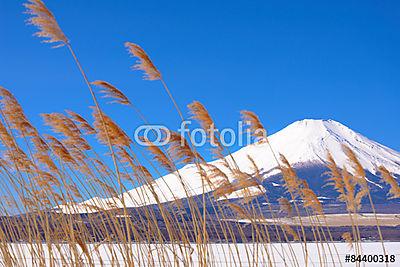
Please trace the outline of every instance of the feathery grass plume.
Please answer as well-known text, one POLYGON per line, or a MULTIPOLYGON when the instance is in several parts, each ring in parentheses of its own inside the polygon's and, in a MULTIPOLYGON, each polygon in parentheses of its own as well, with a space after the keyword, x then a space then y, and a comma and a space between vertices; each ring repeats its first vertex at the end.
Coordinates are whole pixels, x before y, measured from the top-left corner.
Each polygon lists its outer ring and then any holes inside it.
POLYGON ((364 169, 361 164, 357 158, 355 154, 348 146, 342 144, 343 150, 348 158, 355 172, 355 174, 356 182, 362 187, 367 187, 368 185, 367 186, 366 174, 364 169))
POLYGON ((313 190, 307 187, 308 188, 301 188, 300 193, 301 191, 301 199, 302 197, 304 207, 309 207, 317 214, 323 214, 323 210, 322 205, 320 201, 317 196, 313 190))
POLYGON ((285 184, 284 185, 288 192, 289 192, 294 195, 296 195, 301 184, 297 176, 297 175, 284 155, 280 154, 281 162, 282 160, 281 170, 283 178, 285 184))
POLYGON ((213 192, 213 194, 214 198, 218 199, 222 197, 225 197, 231 194, 235 191, 234 186, 228 181, 222 181, 222 182, 217 184, 216 187, 216 188, 213 192))
POLYGON ((66 112, 76 124, 80 130, 86 134, 96 134, 96 130, 88 123, 86 119, 85 119, 80 115, 72 111, 68 110, 66 110, 66 112))
POLYGON ((195 163, 197 158, 199 161, 204 162, 204 160, 201 156, 201 155, 196 152, 192 150, 188 142, 185 137, 178 133, 170 130, 168 130, 166 140, 168 144, 168 148, 167 151, 170 156, 174 159, 175 159, 180 163, 188 164, 191 163, 195 163))
POLYGON ((284 224, 283 223, 282 228, 285 232, 287 234, 291 236, 292 236, 293 240, 295 241, 299 241, 300 239, 298 235, 294 229, 290 226, 286 224, 284 224))
POLYGON ((343 202, 346 202, 346 197, 345 186, 342 177, 341 172, 333 158, 330 152, 328 152, 327 155, 328 162, 327 166, 329 170, 330 171, 326 172, 330 177, 329 179, 328 177, 328 183, 325 185, 330 185, 334 187, 339 194, 339 200, 343 202))
POLYGON ((280 211, 283 212, 287 213, 288 217, 291 217, 292 215, 292 206, 290 202, 287 198, 282 197, 278 199, 279 204, 280 208, 280 211))
POLYGON ((202 163, 206 168, 206 172, 205 179, 206 179, 210 186, 214 188, 213 194, 216 199, 226 196, 230 194, 234 191, 233 186, 230 182, 227 174, 222 171, 221 169, 216 166, 212 164, 206 163, 202 163))
POLYGON ((5 147, 10 148, 14 147, 14 140, 2 122, 1 120, 0 122, 0 141, 5 147))
POLYGON ((66 163, 70 163, 76 166, 78 164, 77 163, 66 147, 56 138, 52 136, 48 135, 44 135, 46 139, 54 154, 55 155, 61 160, 66 163))
POLYGON ((31 136, 37 133, 33 126, 29 122, 24 112, 22 107, 12 93, 3 87, 0 86, 0 95, 2 98, 0 101, 1 105, 1 109, 11 128, 15 130, 19 131, 25 136, 31 136))
POLYGON ((145 75, 143 77, 144 79, 149 80, 160 80, 161 78, 161 74, 159 71, 152 62, 151 60, 144 50, 138 45, 130 42, 125 42, 125 46, 128 50, 129 54, 133 57, 139 58, 138 59, 136 63, 136 64, 131 67, 135 70, 140 70, 144 71, 145 75))
POLYGON ((52 185, 59 187, 60 185, 60 183, 56 177, 49 173, 44 171, 38 171, 34 177, 32 179, 36 182, 38 186, 48 190, 50 190, 52 185))
POLYGON ((132 142, 125 132, 109 117, 102 112, 100 115, 98 108, 93 108, 93 112, 92 114, 95 120, 93 125, 97 132, 96 137, 102 144, 109 145, 108 138, 112 146, 124 146, 129 147, 132 142), (104 124, 103 122, 104 119, 104 124))
POLYGON ((343 181, 346 191, 345 197, 346 195, 345 202, 346 202, 348 211, 353 212, 355 212, 359 210, 359 206, 357 204, 355 200, 355 187, 356 185, 352 176, 347 170, 344 166, 342 171, 342 175, 343 181))
POLYGON ((205 107, 198 101, 195 101, 188 105, 188 107, 192 116, 191 118, 194 119, 199 122, 200 126, 205 130, 208 136, 210 136, 210 131, 215 125, 213 120, 205 107))
POLYGON ((261 172, 254 159, 249 155, 247 155, 247 157, 251 163, 253 172, 254 172, 253 179, 255 179, 257 183, 261 186, 262 186, 263 178, 261 172))
POLYGON ((42 42, 51 43, 55 43, 54 48, 63 46, 67 44, 68 40, 62 31, 57 22, 53 14, 45 5, 42 0, 30 0, 23 5, 27 8, 26 13, 32 16, 28 19, 28 23, 35 26, 40 30, 34 35, 46 39, 42 42))
POLYGON ((387 195, 389 196, 389 199, 400 198, 400 187, 396 180, 384 166, 380 166, 379 169, 379 171, 381 175, 382 181, 390 186, 390 189, 387 195))
POLYGON ((138 173, 142 175, 147 183, 150 184, 151 184, 155 181, 152 175, 148 169, 145 166, 141 165, 135 165, 131 167, 133 168, 133 170, 138 173))
POLYGON ((34 165, 32 161, 31 160, 21 148, 17 146, 14 147, 4 152, 3 156, 14 164, 16 169, 23 172, 31 173, 33 169, 34 165))
POLYGON ((66 137, 65 142, 67 145, 71 145, 83 150, 90 150, 91 148, 88 142, 83 138, 80 130, 76 124, 70 118, 63 114, 59 113, 51 113, 49 114, 41 114, 44 120, 46 125, 50 126, 54 132, 64 135, 66 137))
POLYGON ((144 137, 140 137, 140 141, 144 142, 146 148, 150 153, 152 157, 152 160, 156 161, 159 164, 169 172, 171 172, 175 171, 175 168, 173 163, 165 153, 157 146, 151 142, 151 141, 144 137))
POLYGON ((228 175, 221 170, 221 169, 214 165, 209 163, 205 163, 203 164, 207 169, 207 175, 209 179, 213 182, 217 182, 221 180, 230 182, 229 181, 228 175), (219 178, 221 179, 216 179, 219 178), (214 180, 216 181, 213 181, 214 180))
POLYGON ((236 213, 240 216, 244 218, 248 218, 250 217, 249 214, 244 208, 237 204, 233 203, 228 203, 229 208, 230 208, 236 213))
POLYGON ((255 186, 260 186, 260 185, 256 179, 251 175, 248 173, 240 171, 240 170, 235 169, 233 170, 232 171, 232 176, 236 178, 235 183, 235 191, 238 190, 244 189, 255 186))
POLYGON ((82 196, 76 184, 72 183, 73 184, 67 184, 66 187, 68 191, 68 192, 72 192, 73 196, 79 199, 82 199, 82 196))
POLYGON ((350 232, 346 232, 342 234, 342 239, 345 240, 346 244, 347 242, 350 247, 354 246, 353 245, 353 241, 352 234, 350 232))
POLYGON ((259 117, 253 112, 244 110, 240 112, 242 117, 242 119, 247 125, 250 132, 253 137, 258 138, 262 140, 267 138, 267 132, 260 120, 259 117))
POLYGON ((360 208, 361 207, 362 199, 366 196, 368 196, 369 192, 368 184, 366 178, 366 174, 364 169, 354 153, 348 146, 344 145, 343 144, 343 149, 351 164, 355 172, 354 176, 353 177, 354 180, 360 188, 356 194, 354 199, 356 207, 360 208))
POLYGON ((124 93, 111 84, 105 81, 99 80, 97 80, 90 83, 92 84, 102 88, 103 89, 99 91, 103 94, 103 98, 109 98, 114 99, 109 103, 118 103, 124 105, 131 105, 131 103, 129 99, 123 94, 124 93))

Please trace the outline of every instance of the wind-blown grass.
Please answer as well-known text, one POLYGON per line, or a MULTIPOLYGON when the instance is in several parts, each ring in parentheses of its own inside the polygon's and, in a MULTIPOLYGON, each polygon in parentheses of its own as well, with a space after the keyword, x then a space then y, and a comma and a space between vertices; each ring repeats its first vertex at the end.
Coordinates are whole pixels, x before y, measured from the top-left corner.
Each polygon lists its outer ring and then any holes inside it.
MULTIPOLYGON (((279 200, 280 212, 272 209, 259 167, 249 155, 248 159, 253 169, 252 173, 242 172, 228 148, 223 146, 219 135, 209 130, 216 125, 211 115, 202 103, 195 101, 188 106, 191 115, 208 134, 209 141, 216 145, 211 154, 223 161, 224 171, 212 164, 206 162, 189 138, 169 130, 170 139, 166 147, 159 147, 142 137, 147 146, 141 149, 102 107, 108 103, 130 106, 144 124, 149 124, 146 118, 120 89, 102 79, 90 82, 70 43, 53 14, 41 0, 31 0, 25 5, 30 16, 28 23, 38 27, 37 36, 57 47, 67 47, 78 67, 93 101, 92 118, 88 119, 75 112, 41 114, 45 124, 53 134, 42 134, 30 122, 21 105, 8 89, 0 87, 0 141, 3 149, 0 163, 2 179, 1 194, 5 199, 0 204, 2 216, 0 222, 0 255, 5 265, 16 266, 25 255, 21 248, 9 245, 13 242, 23 242, 31 251, 33 265, 57 265, 60 261, 65 265, 95 265, 95 261, 107 261, 117 263, 121 258, 129 266, 154 265, 158 262, 172 262, 176 265, 190 266, 195 263, 206 267, 216 259, 208 244, 217 243, 226 262, 241 266, 243 261, 258 265, 265 263, 273 266, 276 257, 284 257, 287 265, 300 266, 298 256, 290 245, 295 242, 300 244, 305 265, 309 265, 309 243, 314 244, 321 264, 333 261, 341 265, 340 257, 324 213, 323 205, 305 180, 299 178, 285 155, 278 155, 271 146, 265 129, 259 117, 251 111, 241 111, 242 119, 246 122, 255 141, 266 142, 273 155, 287 192, 279 200), (174 173, 184 189, 186 198, 164 203, 160 200, 163 194, 174 194, 174 189, 167 186, 169 192, 160 192, 153 176, 155 172, 160 178, 163 171, 174 173), (202 179, 203 194, 193 197, 191 185, 180 175, 179 166, 192 163, 202 179), (139 200, 154 199, 157 204, 129 209, 126 203, 138 200, 124 193, 127 189, 126 183, 139 188, 139 200), (282 211, 287 218, 298 218, 299 226, 279 223, 282 211), (95 200, 82 205, 90 212, 81 216, 75 205, 88 199, 95 200), (243 191, 243 200, 233 203, 229 198, 231 192, 243 191), (261 199, 267 203, 272 224, 266 224, 261 199), (108 148, 109 153, 103 156, 95 149, 99 144, 108 148), (288 246, 270 246, 275 241, 287 243, 288 246), (307 228, 302 222, 304 213, 310 223, 307 228), (108 253, 100 254, 99 246, 107 247, 108 253), (65 214, 55 207, 68 207, 65 214), (206 186, 212 188, 212 194, 206 194, 206 186), (222 246, 220 242, 230 242, 231 246, 222 246), (91 86, 102 88, 97 93, 91 86), (245 219, 249 224, 241 223, 238 219, 245 219), (112 101, 104 104, 100 98, 112 101), (257 188, 257 194, 252 193, 251 188, 257 188), (108 199, 109 203, 102 203, 101 199, 108 199), (113 166, 107 164, 111 158, 113 166), (66 255, 65 244, 69 247, 66 255), (165 255, 173 255, 168 260, 165 255)), ((345 202, 352 226, 349 232, 343 232, 343 239, 355 248, 355 253, 361 254, 361 238, 357 217, 363 197, 368 196, 371 206, 374 207, 363 168, 352 151, 345 146, 344 150, 355 170, 354 174, 337 165, 330 154, 328 165, 330 177, 326 183, 338 191, 340 201, 345 202)), ((161 82, 181 120, 185 120, 185 116, 159 71, 142 48, 135 43, 125 42, 130 55, 138 59, 133 69, 145 72, 144 79, 161 82)), ((399 184, 382 165, 380 169, 383 182, 390 186, 389 198, 399 198, 399 184)), ((382 232, 374 209, 377 230, 385 253, 382 232)))

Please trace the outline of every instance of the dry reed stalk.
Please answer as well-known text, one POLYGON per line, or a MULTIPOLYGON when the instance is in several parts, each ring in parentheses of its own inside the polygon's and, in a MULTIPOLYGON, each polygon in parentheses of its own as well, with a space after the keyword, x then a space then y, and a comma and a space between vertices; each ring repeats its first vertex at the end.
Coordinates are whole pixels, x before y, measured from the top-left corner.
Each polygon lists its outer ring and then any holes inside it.
POLYGON ((355 172, 356 182, 360 185, 361 189, 357 194, 356 197, 356 201, 355 199, 357 205, 360 205, 362 197, 366 195, 367 195, 373 212, 376 223, 377 230, 379 235, 384 255, 387 255, 380 226, 376 212, 375 208, 369 188, 367 180, 365 171, 363 167, 357 158, 355 154, 348 146, 344 145, 343 144, 343 149, 351 164, 355 172), (360 197, 357 196, 360 194, 360 197))
POLYGON ((34 35, 41 38, 46 38, 43 42, 50 43, 55 43, 54 48, 63 46, 68 44, 68 40, 64 33, 63 33, 51 11, 49 10, 41 0, 30 0, 24 5, 27 9, 26 13, 32 16, 28 19, 28 23, 35 26, 40 30, 34 35))
POLYGON ((96 132, 96 130, 88 123, 86 119, 85 119, 80 115, 79 114, 69 110, 66 111, 66 112, 77 125, 78 127, 83 133, 88 134, 95 134, 96 132))
POLYGON ((297 233, 293 229, 293 228, 288 225, 284 224, 282 225, 284 230, 288 235, 292 236, 293 240, 295 241, 299 241, 300 239, 297 233))
POLYGON ((99 80, 97 80, 90 83, 93 85, 95 85, 103 89, 99 92, 103 94, 103 98, 110 98, 113 100, 112 101, 108 103, 118 103, 122 105, 130 105, 132 104, 128 98, 124 95, 122 91, 121 91, 113 85, 105 81, 99 80))
POLYGON ((379 169, 381 175, 382 181, 383 182, 390 186, 389 192, 388 193, 389 199, 400 198, 400 187, 396 180, 384 166, 380 166, 379 169))
POLYGON ((349 247, 353 247, 353 238, 350 232, 346 232, 342 234, 342 239, 344 239, 347 244, 348 242, 349 247))
MULTIPOLYGON (((49 38, 45 42, 58 43, 57 47, 66 45, 74 59, 90 92, 96 107, 97 111, 102 122, 106 137, 107 137, 107 144, 110 150, 110 151, 121 192, 122 193, 123 188, 113 148, 110 138, 107 132, 107 126, 98 102, 87 76, 82 67, 71 45, 59 26, 54 16, 49 9, 45 6, 43 2, 39 0, 30 0, 25 6, 27 9, 27 13, 31 15, 31 16, 28 22, 39 28, 39 32, 35 35, 39 37, 49 38)), ((127 226, 127 235, 130 239, 130 228, 126 219, 127 226)), ((127 215, 126 205, 124 199, 122 199, 125 215, 127 215)), ((127 255, 129 264, 131 263, 129 255, 127 255)))
POLYGON ((279 204, 280 208, 281 211, 286 213, 288 217, 291 217, 292 215, 292 206, 290 202, 287 198, 282 197, 278 199, 279 204))

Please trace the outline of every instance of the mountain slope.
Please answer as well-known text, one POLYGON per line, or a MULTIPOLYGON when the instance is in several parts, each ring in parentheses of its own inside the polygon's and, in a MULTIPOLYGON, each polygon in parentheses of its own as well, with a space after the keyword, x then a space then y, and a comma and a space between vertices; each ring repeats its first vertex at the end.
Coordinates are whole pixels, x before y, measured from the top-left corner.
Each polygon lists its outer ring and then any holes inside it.
MULTIPOLYGON (((379 166, 384 165, 390 172, 400 176, 400 153, 395 151, 369 139, 341 124, 332 120, 315 120, 307 119, 295 122, 269 137, 270 143, 275 153, 281 153, 287 158, 290 164, 300 171, 311 169, 320 176, 327 161, 327 154, 329 150, 339 167, 345 166, 351 171, 347 158, 342 150, 342 144, 346 145, 352 149, 369 175, 376 176, 379 166)), ((247 156, 251 156, 263 175, 265 185, 268 191, 274 191, 274 189, 282 186, 277 176, 279 172, 276 161, 270 149, 266 143, 254 143, 231 154, 242 172, 254 173, 253 166, 247 156)), ((195 165, 188 165, 179 170, 180 180, 177 173, 168 174, 155 181, 154 187, 160 202, 172 201, 177 198, 183 198, 187 196, 183 187, 188 187, 191 195, 198 195, 203 193, 202 181, 195 165)), ((148 186, 141 186, 123 194, 127 207, 134 207, 157 203, 148 186)), ((79 205, 74 205, 74 212, 90 212, 91 210, 83 204, 95 205, 105 209, 109 208, 109 202, 115 202, 122 207, 118 200, 94 198, 79 205)), ((304 177, 309 183, 311 188, 319 192, 324 181, 322 177, 304 177), (315 181, 306 179, 314 179, 315 181)), ((221 160, 217 160, 210 163, 218 167, 227 174, 230 180, 234 180, 233 176, 223 165, 221 160)), ((242 196, 243 192, 239 191, 232 194, 228 198, 237 198, 242 196)), ((369 179, 372 187, 381 187, 374 179, 369 179)), ((250 188, 250 193, 259 194, 259 188, 250 188)), ((206 185, 205 193, 214 190, 206 185)), ((70 208, 61 206, 62 211, 66 211, 70 208)), ((231 158, 227 157, 228 162, 232 162, 231 158)))

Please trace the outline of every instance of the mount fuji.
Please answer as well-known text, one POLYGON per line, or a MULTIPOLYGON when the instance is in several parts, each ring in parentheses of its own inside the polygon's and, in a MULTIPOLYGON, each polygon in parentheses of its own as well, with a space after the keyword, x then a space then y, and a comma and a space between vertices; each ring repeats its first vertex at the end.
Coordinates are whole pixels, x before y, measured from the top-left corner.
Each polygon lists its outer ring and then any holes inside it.
MULTIPOLYGON (((291 124, 285 128, 269 137, 270 144, 275 153, 283 154, 296 171, 299 177, 306 180, 311 188, 315 191, 322 202, 335 202, 338 197, 332 187, 326 186, 327 156, 328 150, 340 168, 346 167, 352 173, 352 169, 345 154, 342 149, 343 145, 348 146, 355 154, 367 173, 367 179, 375 202, 385 201, 388 188, 379 182, 378 167, 385 166, 398 180, 400 176, 400 153, 369 139, 334 120, 321 120, 305 119, 291 124)), ((271 201, 275 201, 285 191, 278 166, 273 154, 265 142, 258 142, 242 148, 225 159, 232 164, 232 157, 242 172, 254 173, 253 165, 248 156, 250 156, 258 167, 262 175, 264 188, 271 201)), ((190 194, 194 196, 212 192, 213 188, 207 185, 203 187, 203 182, 195 165, 189 164, 178 170, 183 182, 180 181, 176 172, 165 175, 155 180, 153 187, 158 196, 160 202, 166 202, 187 197, 182 182, 190 189, 190 194)), ((96 206, 102 209, 110 209, 110 203, 114 203, 113 208, 122 206, 120 199, 124 198, 126 206, 131 208, 154 204, 157 202, 147 185, 143 185, 122 194, 119 198, 104 199, 100 198, 93 198, 81 203, 61 206, 57 207, 63 212, 85 213, 94 211, 89 206, 96 206)), ((208 163, 220 168, 226 174, 233 184, 235 179, 224 165, 223 160, 219 159, 208 163)), ((234 199, 240 199, 244 193, 242 189, 230 194, 227 198, 234 199)), ((245 194, 259 194, 260 188, 250 187, 245 194)))

